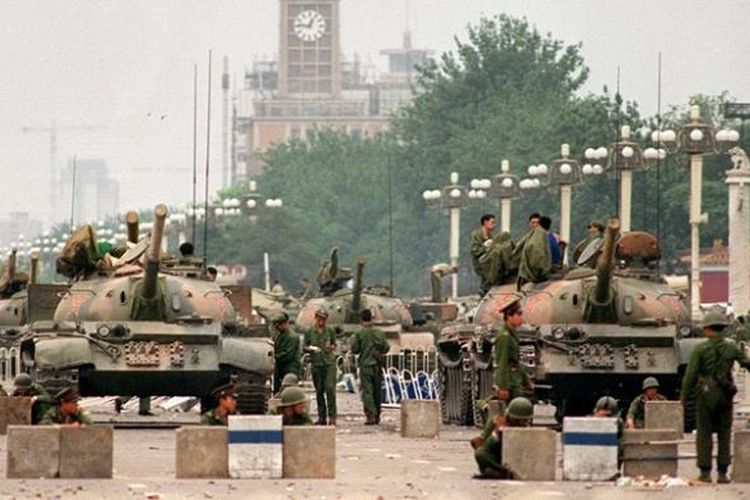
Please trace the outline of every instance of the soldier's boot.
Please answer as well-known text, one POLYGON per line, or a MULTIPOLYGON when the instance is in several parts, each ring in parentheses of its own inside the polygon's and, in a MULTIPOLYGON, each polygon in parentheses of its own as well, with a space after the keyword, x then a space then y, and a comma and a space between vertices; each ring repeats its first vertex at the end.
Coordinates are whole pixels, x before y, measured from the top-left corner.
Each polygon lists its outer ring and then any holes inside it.
POLYGON ((701 470, 700 474, 698 476, 695 480, 698 482, 712 483, 710 472, 710 470, 701 470))
POLYGON ((315 425, 319 425, 324 426, 328 425, 327 421, 326 419, 321 417, 315 423, 315 425))
POLYGON ((366 413, 366 417, 365 424, 363 424, 367 426, 371 425, 375 425, 376 421, 375 422, 375 417, 371 414, 370 413, 366 413))
POLYGON ((729 484, 731 481, 726 472, 719 472, 717 478, 717 484, 729 484))
POLYGON ((335 415, 333 416, 329 416, 328 419, 328 425, 332 426, 336 426, 336 417, 335 415))
POLYGON ((374 418, 375 418, 375 425, 379 425, 380 423, 380 413, 376 414, 374 418))

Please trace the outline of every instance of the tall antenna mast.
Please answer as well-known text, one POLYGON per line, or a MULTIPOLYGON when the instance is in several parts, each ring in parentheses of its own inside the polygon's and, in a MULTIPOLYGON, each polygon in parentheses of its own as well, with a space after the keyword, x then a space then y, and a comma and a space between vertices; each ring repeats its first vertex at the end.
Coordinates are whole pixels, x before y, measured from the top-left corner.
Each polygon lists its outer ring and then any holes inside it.
POLYGON ((207 268, 207 261, 208 257, 207 246, 207 224, 209 215, 208 208, 209 184, 210 149, 211 101, 211 86, 212 64, 212 52, 209 48, 208 71, 207 109, 207 130, 206 153, 205 178, 204 205, 205 214, 204 223, 203 246, 204 253, 203 258, 203 267, 205 272, 207 268))
POLYGON ((194 88, 193 111, 193 170, 192 213, 192 233, 191 242, 194 246, 196 243, 196 220, 197 174, 197 95, 198 71, 197 62, 194 65, 194 88))
POLYGON ((70 221, 70 232, 72 235, 74 228, 74 212, 75 204, 76 184, 77 162, 76 155, 74 155, 73 158, 72 187, 71 185, 71 198, 70 221))
POLYGON ((223 62, 222 87, 223 101, 222 126, 222 188, 226 188, 235 180, 230 178, 229 171, 229 131, 228 127, 229 121, 229 76, 228 57, 224 55, 223 62))
MULTIPOLYGON (((658 156, 656 168, 656 197, 656 225, 657 241, 661 241, 661 188, 660 184, 661 180, 660 172, 662 163, 661 156, 658 156)), ((661 109, 662 76, 662 52, 658 51, 658 66, 657 89, 657 129, 660 133, 662 124, 661 109)), ((657 143, 656 148, 661 147, 657 143)))

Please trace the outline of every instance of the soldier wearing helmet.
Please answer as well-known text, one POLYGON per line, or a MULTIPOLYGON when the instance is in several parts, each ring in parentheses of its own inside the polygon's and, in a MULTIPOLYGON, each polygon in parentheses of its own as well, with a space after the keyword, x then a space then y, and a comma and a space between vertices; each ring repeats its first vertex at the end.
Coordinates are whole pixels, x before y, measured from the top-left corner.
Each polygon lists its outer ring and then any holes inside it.
POLYGON ((723 334, 730 321, 718 311, 709 311, 704 317, 702 322, 704 335, 706 339, 694 348, 684 376, 680 398, 683 405, 686 398, 695 396, 697 464, 700 470, 697 480, 703 482, 711 482, 712 433, 717 433, 718 449, 717 458, 718 484, 731 482, 726 472, 731 462, 730 453, 730 443, 733 414, 733 398, 737 390, 732 379, 732 369, 736 361, 746 370, 750 369, 750 361, 742 350, 733 342, 724 339, 723 334))
POLYGON ((14 390, 11 395, 17 397, 30 397, 32 400, 32 414, 31 416, 32 424, 38 424, 44 415, 54 404, 54 400, 45 389, 38 384, 33 382, 29 374, 25 373, 21 373, 14 379, 14 390))
POLYGON ((287 314, 282 312, 275 315, 271 318, 271 330, 274 343, 274 390, 279 391, 281 386, 282 380, 286 374, 299 374, 301 365, 300 356, 300 338, 289 326, 287 314))
POLYGON ((279 406, 283 419, 283 425, 288 426, 312 425, 312 421, 306 410, 306 397, 304 391, 299 387, 292 386, 283 390, 281 396, 281 401, 279 406))
POLYGON ((59 391, 55 396, 58 405, 49 409, 40 420, 40 424, 45 425, 70 425, 75 426, 92 425, 92 420, 79 408, 78 403, 80 396, 77 388, 73 386, 69 386, 59 391))
POLYGON ((502 429, 508 427, 528 427, 531 423, 533 415, 533 403, 524 397, 517 397, 511 401, 504 416, 498 416, 493 420, 489 420, 480 436, 470 441, 475 450, 475 459, 479 468, 479 478, 514 479, 514 473, 502 464, 502 429))
POLYGON ((201 420, 202 425, 220 426, 221 425, 226 426, 228 423, 228 416, 235 413, 237 404, 237 397, 235 393, 234 387, 230 382, 217 388, 212 391, 212 395, 217 402, 217 407, 203 414, 201 420))
POLYGON ((629 429, 641 429, 645 427, 645 403, 648 401, 663 401, 667 400, 664 396, 658 393, 659 383, 655 377, 648 377, 643 380, 642 388, 643 392, 632 401, 627 414, 626 421, 626 427, 629 429))
POLYGON ((304 333, 304 351, 310 355, 313 383, 315 388, 318 413, 317 425, 336 425, 336 394, 335 390, 336 376, 336 359, 334 351, 336 345, 335 330, 326 325, 328 313, 325 309, 321 308, 315 312, 315 324, 304 333))
POLYGON ((622 462, 622 457, 623 455, 621 442, 624 431, 622 420, 619 415, 619 408, 618 401, 614 398, 610 396, 602 396, 596 402, 594 410, 594 417, 603 418, 610 418, 615 417, 617 421, 618 457, 618 469, 622 462))

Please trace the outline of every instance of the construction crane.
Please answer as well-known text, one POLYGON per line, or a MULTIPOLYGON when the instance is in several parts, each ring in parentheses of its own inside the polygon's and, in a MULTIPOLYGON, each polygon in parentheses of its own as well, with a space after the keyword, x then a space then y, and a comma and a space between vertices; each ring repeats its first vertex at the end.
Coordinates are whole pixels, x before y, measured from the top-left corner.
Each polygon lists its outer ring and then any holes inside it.
POLYGON ((50 126, 45 127, 43 126, 25 126, 21 129, 23 133, 40 132, 49 134, 50 144, 50 195, 51 209, 49 223, 54 224, 58 209, 57 190, 58 181, 56 163, 57 159, 58 135, 58 131, 75 131, 84 130, 89 131, 102 130, 106 127, 99 125, 84 125, 58 126, 56 120, 52 119, 50 126))

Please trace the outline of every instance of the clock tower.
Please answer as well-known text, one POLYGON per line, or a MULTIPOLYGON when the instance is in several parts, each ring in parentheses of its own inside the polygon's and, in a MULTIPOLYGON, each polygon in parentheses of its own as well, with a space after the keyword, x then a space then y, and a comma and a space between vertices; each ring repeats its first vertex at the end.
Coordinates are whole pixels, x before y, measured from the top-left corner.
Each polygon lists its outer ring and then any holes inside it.
POLYGON ((339 11, 339 0, 280 0, 279 87, 279 98, 310 98, 314 99, 339 98, 341 93, 341 81, 339 11))

